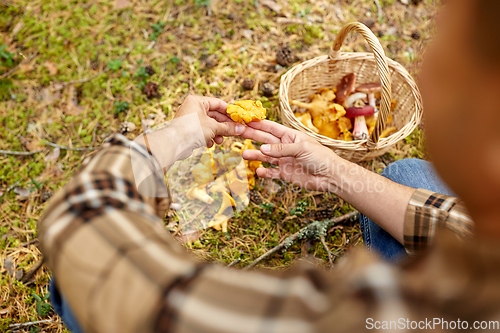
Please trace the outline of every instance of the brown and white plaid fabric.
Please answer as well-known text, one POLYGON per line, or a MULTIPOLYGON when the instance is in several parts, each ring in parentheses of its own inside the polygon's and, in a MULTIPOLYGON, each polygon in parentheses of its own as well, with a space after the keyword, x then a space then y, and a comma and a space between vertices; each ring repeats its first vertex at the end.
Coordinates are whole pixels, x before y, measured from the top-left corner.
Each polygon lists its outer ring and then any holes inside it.
MULTIPOLYGON (((188 254, 163 227, 162 218, 169 202, 168 198, 147 198, 140 195, 135 187, 130 159, 129 141, 118 135, 111 139, 106 145, 54 198, 40 223, 39 232, 42 250, 56 279, 57 286, 67 299, 80 324, 86 332, 243 332, 353 332, 365 330, 368 317, 376 320, 421 319, 431 315, 451 319, 499 318, 500 290, 497 273, 500 269, 500 246, 472 240, 462 241, 454 236, 449 237, 450 230, 459 231, 464 227, 458 218, 463 211, 450 208, 457 201, 418 190, 409 207, 407 237, 415 244, 421 241, 427 244, 434 234, 425 224, 448 227, 429 251, 403 266, 389 266, 361 249, 354 249, 331 272, 303 263, 287 271, 246 271, 200 262, 188 254), (474 269, 482 268, 480 282, 474 269)), ((145 159, 149 158, 145 150, 140 152, 145 159)))
POLYGON ((439 226, 450 229, 460 236, 464 237, 468 237, 472 236, 473 228, 473 222, 468 214, 464 204, 457 198, 433 192, 423 189, 417 189, 411 198, 406 212, 404 230, 404 245, 410 256, 424 251, 434 238, 435 233, 439 226))

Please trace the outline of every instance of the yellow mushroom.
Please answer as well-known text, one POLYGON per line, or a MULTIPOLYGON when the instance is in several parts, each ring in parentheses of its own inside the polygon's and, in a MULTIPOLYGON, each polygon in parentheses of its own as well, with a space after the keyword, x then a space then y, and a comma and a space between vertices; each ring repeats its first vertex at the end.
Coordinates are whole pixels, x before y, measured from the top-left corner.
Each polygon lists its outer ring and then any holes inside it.
POLYGON ((192 188, 186 192, 186 197, 190 200, 195 200, 197 199, 207 204, 212 204, 214 200, 212 199, 214 198, 210 197, 206 191, 206 186, 208 185, 203 185, 201 186, 197 186, 192 188))
POLYGON ((314 132, 319 134, 319 130, 313 125, 312 120, 310 113, 306 112, 304 113, 296 113, 294 114, 297 119, 307 128, 308 128, 314 132))
POLYGON ((196 183, 201 184, 206 184, 211 182, 214 180, 214 176, 213 171, 211 167, 201 163, 197 163, 193 168, 191 172, 196 183))
POLYGON ((227 233, 227 229, 229 217, 225 215, 221 214, 216 214, 213 219, 209 222, 208 226, 213 228, 219 231, 221 231, 221 230, 225 233, 227 233))
POLYGON ((217 214, 222 214, 228 207, 232 207, 236 206, 236 204, 234 200, 228 192, 228 190, 224 182, 224 178, 220 178, 216 180, 214 185, 210 188, 210 192, 217 192, 221 193, 222 197, 222 203, 220 208, 217 214))
POLYGON ((387 128, 381 133, 380 138, 385 138, 389 136, 391 134, 397 130, 396 127, 389 127, 387 128))
POLYGON ((237 170, 233 170, 233 171, 227 174, 228 184, 229 184, 229 188, 233 197, 233 198, 237 196, 242 202, 246 207, 249 203, 249 185, 247 179, 243 179, 243 180, 238 177, 237 170))
MULTIPOLYGON (((290 104, 309 110, 311 115, 313 119, 323 116, 327 116, 329 121, 333 121, 346 114, 343 107, 339 104, 334 103, 335 95, 332 90, 326 89, 322 89, 316 94, 312 94, 310 98, 312 102, 306 103, 294 100, 290 101, 290 104)), ((318 127, 315 123, 314 125, 318 127)))
POLYGON ((319 116, 319 117, 314 118, 313 123, 318 129, 319 130, 319 134, 329 137, 333 139, 337 139, 337 138, 341 132, 336 121, 330 121, 327 117, 323 116, 319 116))
POLYGON ((242 123, 246 123, 254 121, 258 121, 262 120, 266 118, 266 110, 260 101, 244 100, 236 102, 234 105, 227 105, 227 112, 230 116, 233 121, 242 123))

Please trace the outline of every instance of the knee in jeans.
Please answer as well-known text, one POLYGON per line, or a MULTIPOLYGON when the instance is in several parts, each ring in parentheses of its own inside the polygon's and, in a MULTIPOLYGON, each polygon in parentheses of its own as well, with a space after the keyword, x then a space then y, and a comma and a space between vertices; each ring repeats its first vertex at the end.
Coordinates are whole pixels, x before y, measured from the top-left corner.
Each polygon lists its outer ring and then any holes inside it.
POLYGON ((388 165, 383 171, 381 175, 391 180, 396 182, 406 175, 409 169, 428 163, 426 161, 418 159, 403 159, 394 162, 388 165))

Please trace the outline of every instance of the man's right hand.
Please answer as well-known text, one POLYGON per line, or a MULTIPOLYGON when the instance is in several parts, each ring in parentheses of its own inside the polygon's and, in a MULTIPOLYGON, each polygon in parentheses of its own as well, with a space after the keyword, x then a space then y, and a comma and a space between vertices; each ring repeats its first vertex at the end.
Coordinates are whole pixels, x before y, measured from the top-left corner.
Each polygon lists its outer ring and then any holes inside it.
POLYGON ((323 146, 307 135, 274 122, 266 120, 258 122, 251 122, 241 136, 245 138, 264 143, 259 150, 247 150, 243 152, 243 158, 247 160, 255 160, 270 163, 278 167, 262 168, 257 169, 257 176, 264 178, 280 178, 293 184, 309 190, 328 191, 331 177, 334 167, 335 159, 341 159, 329 149, 323 146))

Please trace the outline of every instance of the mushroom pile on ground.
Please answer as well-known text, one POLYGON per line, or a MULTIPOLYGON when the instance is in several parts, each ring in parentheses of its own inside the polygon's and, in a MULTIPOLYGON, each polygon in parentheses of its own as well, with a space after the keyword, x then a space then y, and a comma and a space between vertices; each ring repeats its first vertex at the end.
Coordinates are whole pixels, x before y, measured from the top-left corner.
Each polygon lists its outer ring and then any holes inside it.
POLYGON ((232 143, 230 152, 215 152, 215 145, 207 150, 201 157, 198 163, 192 168, 191 173, 195 182, 194 186, 189 189, 186 193, 187 200, 198 200, 208 205, 213 204, 215 200, 213 196, 217 194, 222 197, 221 205, 214 217, 207 225, 227 233, 227 223, 230 217, 234 207, 241 203, 244 207, 248 205, 249 201, 249 190, 255 186, 255 177, 256 169, 262 166, 262 162, 242 160, 241 155, 242 151, 249 149, 256 149, 250 140, 246 139, 243 143, 237 142, 232 143))
MULTIPOLYGON (((367 83, 356 86, 356 78, 355 74, 351 73, 344 76, 338 85, 332 89, 328 88, 322 88, 316 93, 310 96, 310 103, 306 103, 299 101, 293 100, 289 103, 309 111, 307 112, 296 112, 295 117, 306 127, 315 133, 337 140, 349 141, 356 140, 366 140, 371 134, 375 126, 378 117, 381 95, 381 85, 377 82, 367 83)), ((396 131, 396 128, 391 126, 386 128, 380 137, 384 138, 396 131)), ((391 107, 392 112, 396 106, 396 102, 392 100, 391 107)), ((393 117, 389 115, 388 124, 392 121, 393 117)))

